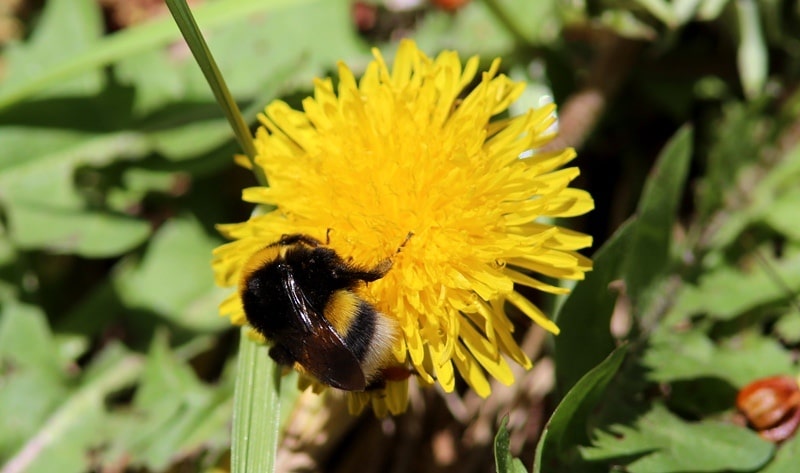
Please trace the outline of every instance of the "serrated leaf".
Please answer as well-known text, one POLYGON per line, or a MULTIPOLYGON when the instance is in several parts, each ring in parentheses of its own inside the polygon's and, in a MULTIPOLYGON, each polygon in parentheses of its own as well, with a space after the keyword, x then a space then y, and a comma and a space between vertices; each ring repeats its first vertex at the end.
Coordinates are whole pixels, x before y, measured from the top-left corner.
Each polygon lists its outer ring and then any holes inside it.
POLYGON ((228 325, 227 320, 218 316, 217 307, 226 292, 216 287, 209 264, 211 250, 218 245, 219 240, 208 235, 198 221, 188 217, 180 217, 167 221, 152 238, 142 261, 137 265, 130 263, 118 271, 114 278, 114 286, 124 304, 130 308, 150 311, 181 326, 195 330, 214 330, 228 325))
POLYGON ((768 271, 760 264, 754 265, 746 272, 730 266, 722 266, 715 270, 707 272, 700 278, 696 286, 687 286, 680 294, 668 317, 670 324, 700 313, 715 320, 731 320, 754 308, 775 302, 784 301, 792 295, 787 292, 787 288, 795 293, 800 289, 800 252, 780 259, 768 258, 764 262, 771 267, 768 271), (780 283, 775 278, 780 278, 780 283))
POLYGON ((39 427, 68 393, 68 379, 59 358, 53 338, 41 309, 6 297, 0 311, 0 387, 0 458, 10 458, 39 427))
POLYGON ((588 440, 586 429, 588 416, 601 397, 610 382, 619 369, 627 351, 627 345, 618 348, 614 351, 604 360, 580 379, 570 390, 556 408, 544 429, 537 445, 533 469, 533 473, 537 473, 550 471, 550 465, 557 461, 556 458, 568 450, 588 440))
POLYGON ((696 416, 696 418, 718 415, 726 415, 735 404, 738 389, 728 381, 715 377, 700 377, 683 380, 669 381, 669 398, 667 402, 670 409, 680 413, 686 417, 696 416))
POLYGON ((627 291, 635 307, 635 313, 641 315, 648 302, 649 293, 654 287, 656 282, 668 269, 674 226, 691 158, 693 133, 691 128, 687 126, 678 131, 665 146, 644 186, 637 210, 637 218, 634 233, 630 240, 624 273, 627 291))
POLYGON ((557 385, 560 392, 565 393, 590 370, 601 362, 614 348, 615 342, 610 332, 610 321, 617 295, 609 288, 609 284, 619 277, 629 245, 630 239, 635 232, 636 221, 629 221, 619 228, 594 256, 594 269, 573 290, 556 312, 554 319, 561 329, 561 333, 554 339, 557 385))
MULTIPOLYGON (((22 471, 36 473, 44 473, 56 471, 66 473, 86 471, 90 469, 90 450, 107 441, 107 415, 103 401, 111 393, 130 385, 137 377, 141 368, 141 361, 136 357, 128 354, 118 345, 112 345, 103 351, 101 355, 80 380, 79 387, 61 396, 60 403, 27 439, 25 443, 13 454, 5 465, 8 471, 22 471)), ((40 393, 30 393, 34 397, 40 393)))
MULTIPOLYGON (((782 156, 780 160, 769 168, 763 176, 751 169, 747 181, 756 181, 755 185, 748 183, 751 188, 747 190, 747 205, 733 213, 727 213, 713 237, 706 245, 710 248, 723 248, 729 245, 752 223, 762 221, 772 210, 775 203, 781 200, 781 196, 787 195, 792 199, 800 176, 800 146, 796 146, 782 156)), ((747 154, 749 150, 739 151, 747 154)), ((784 225, 791 224, 783 220, 784 225)))
POLYGON ((615 425, 605 431, 599 430, 595 432, 591 447, 583 447, 579 450, 584 458, 590 460, 605 460, 635 456, 640 457, 626 465, 626 471, 633 473, 672 473, 685 472, 752 471, 763 465, 771 458, 774 448, 772 444, 760 438, 756 433, 735 425, 712 421, 689 423, 675 416, 662 406, 657 404, 636 422, 635 426, 615 425))
POLYGON ((649 378, 655 381, 662 382, 707 377, 714 377, 725 380, 735 387, 742 387, 755 379, 780 374, 794 373, 792 357, 776 340, 758 335, 741 335, 724 343, 716 344, 700 331, 674 332, 664 329, 651 338, 652 345, 644 355, 643 363, 650 368, 649 378))
POLYGON ((105 455, 107 463, 113 464, 121 457, 128 457, 131 464, 144 466, 160 471, 166 468, 177 458, 184 456, 210 439, 221 435, 227 438, 226 427, 229 422, 233 387, 228 382, 217 389, 204 385, 197 379, 190 366, 178 359, 168 346, 166 332, 157 333, 150 350, 141 378, 141 383, 133 402, 133 413, 117 418, 115 428, 119 435, 114 436, 114 443, 105 455))
POLYGON ((510 438, 507 428, 508 417, 504 417, 499 428, 494 440, 494 450, 496 470, 497 473, 525 473, 526 469, 521 460, 512 456, 509 447, 510 438))
MULTIPOLYGON (((754 109, 756 105, 737 102, 727 102, 722 105, 721 116, 711 128, 712 138, 705 165, 705 174, 698 184, 696 192, 698 212, 704 217, 717 211, 724 205, 727 195, 739 191, 738 189, 729 189, 730 184, 738 179, 744 168, 757 162, 762 144, 758 135, 764 117, 754 109)), ((713 82, 711 81, 706 79, 705 83, 713 82)))
POLYGON ((147 357, 141 379, 141 384, 134 399, 134 405, 142 409, 149 410, 165 401, 172 403, 180 403, 183 397, 196 390, 201 389, 201 385, 194 374, 190 366, 179 362, 171 352, 169 348, 166 332, 160 330, 154 339, 147 357), (179 394, 165 399, 165 394, 170 392, 179 394))

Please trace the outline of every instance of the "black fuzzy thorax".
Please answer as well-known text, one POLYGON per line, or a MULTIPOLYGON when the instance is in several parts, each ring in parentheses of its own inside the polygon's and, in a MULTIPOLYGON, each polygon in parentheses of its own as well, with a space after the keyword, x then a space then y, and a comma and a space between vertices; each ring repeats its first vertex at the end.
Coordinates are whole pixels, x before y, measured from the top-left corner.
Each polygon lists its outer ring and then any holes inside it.
POLYGON ((336 290, 354 288, 356 281, 341 278, 343 260, 332 250, 320 247, 312 248, 299 246, 289 248, 284 257, 267 264, 252 273, 247 280, 245 289, 242 294, 242 302, 250 324, 268 339, 274 339, 284 330, 289 329, 300 323, 292 307, 288 294, 283 288, 283 278, 282 273, 287 267, 310 303, 311 307, 322 315, 326 304, 336 290))

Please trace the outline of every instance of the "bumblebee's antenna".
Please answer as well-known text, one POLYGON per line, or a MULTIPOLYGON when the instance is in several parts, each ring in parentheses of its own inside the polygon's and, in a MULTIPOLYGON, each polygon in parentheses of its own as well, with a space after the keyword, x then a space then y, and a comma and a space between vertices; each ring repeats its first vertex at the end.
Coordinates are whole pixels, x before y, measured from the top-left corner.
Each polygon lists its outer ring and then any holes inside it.
POLYGON ((414 235, 414 231, 409 231, 406 237, 399 247, 397 249, 395 253, 395 254, 399 254, 409 241, 414 235))
POLYGON ((377 274, 381 274, 381 278, 385 274, 392 268, 393 264, 393 257, 400 253, 414 234, 412 231, 409 231, 406 237, 399 247, 396 249, 395 253, 378 263, 372 271, 377 274))

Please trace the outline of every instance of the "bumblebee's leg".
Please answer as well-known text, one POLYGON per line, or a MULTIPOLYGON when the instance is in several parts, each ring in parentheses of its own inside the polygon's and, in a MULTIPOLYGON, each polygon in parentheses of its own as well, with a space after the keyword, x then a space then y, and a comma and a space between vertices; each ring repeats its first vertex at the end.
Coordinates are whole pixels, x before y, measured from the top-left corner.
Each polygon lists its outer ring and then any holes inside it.
MULTIPOLYGON (((386 385, 386 380, 381 378, 380 378, 370 382, 370 383, 365 389, 366 392, 379 391, 385 389, 386 385)), ((383 393, 383 396, 385 396, 385 393, 383 393)))
POLYGON ((303 234, 284 234, 276 244, 281 245, 292 245, 298 243, 303 243, 307 245, 312 247, 316 247, 321 245, 320 241, 310 236, 303 234))
POLYGON ((283 346, 279 345, 273 345, 269 350, 268 354, 275 362, 281 365, 290 367, 293 366, 296 360, 292 356, 283 346))
MULTIPOLYGON (((352 278, 366 282, 371 282, 380 279, 385 276, 392 267, 393 261, 391 257, 383 260, 374 267, 372 269, 366 270, 362 268, 352 268, 348 273, 352 278)), ((397 249, 394 254, 399 254, 414 234, 413 232, 409 231, 405 239, 397 249)))
POLYGON ((349 278, 366 282, 372 282, 380 279, 386 275, 392 266, 392 259, 386 259, 377 264, 374 268, 368 269, 356 267, 348 268, 346 274, 349 278))
POLYGON ((365 390, 368 391, 375 391, 384 389, 387 385, 387 381, 402 381, 417 373, 416 371, 406 366, 390 366, 381 370, 378 376, 375 377, 367 386, 365 390))

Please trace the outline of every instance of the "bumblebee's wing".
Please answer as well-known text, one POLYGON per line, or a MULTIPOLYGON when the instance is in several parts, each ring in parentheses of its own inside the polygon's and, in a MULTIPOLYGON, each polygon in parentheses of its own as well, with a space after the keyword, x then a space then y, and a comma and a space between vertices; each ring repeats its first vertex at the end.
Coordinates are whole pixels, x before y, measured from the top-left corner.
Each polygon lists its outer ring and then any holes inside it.
POLYGON ((305 333, 312 334, 316 331, 317 325, 313 321, 314 318, 323 319, 313 308, 310 302, 296 282, 291 271, 287 269, 281 272, 282 276, 283 288, 289 299, 294 312, 299 318, 302 323, 302 328, 305 333))
POLYGON ((360 363, 325 317, 314 309, 301 288, 297 284, 291 272, 287 271, 283 273, 283 285, 293 309, 302 323, 302 330, 292 336, 293 342, 284 346, 301 366, 320 381, 336 388, 351 391, 363 391, 367 384, 360 363))

